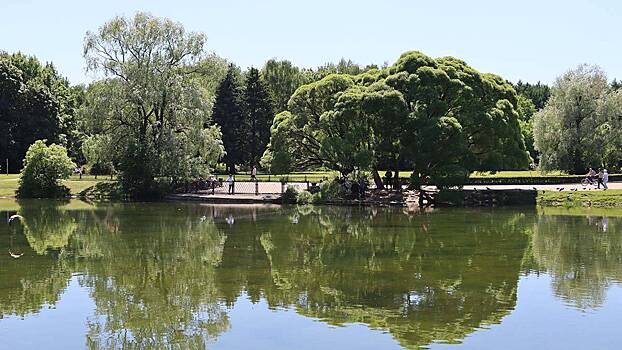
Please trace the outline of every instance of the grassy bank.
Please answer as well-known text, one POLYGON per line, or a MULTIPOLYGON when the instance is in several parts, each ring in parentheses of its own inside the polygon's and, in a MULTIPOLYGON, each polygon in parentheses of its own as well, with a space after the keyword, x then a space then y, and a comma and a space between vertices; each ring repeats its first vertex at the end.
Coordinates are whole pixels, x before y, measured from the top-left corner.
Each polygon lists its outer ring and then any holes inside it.
MULTIPOLYGON (((84 190, 103 182, 109 182, 109 177, 99 176, 96 180, 94 176, 89 175, 87 176, 82 176, 82 180, 77 176, 72 176, 70 179, 63 182, 70 190, 72 195, 77 195, 84 190)), ((14 197, 18 186, 19 175, 15 174, 10 174, 8 175, 4 174, 0 176, 0 197, 14 197)))
POLYGON ((590 207, 622 207, 622 190, 607 190, 605 191, 541 191, 538 195, 538 204, 545 206, 554 206, 577 207, 583 206, 590 207))

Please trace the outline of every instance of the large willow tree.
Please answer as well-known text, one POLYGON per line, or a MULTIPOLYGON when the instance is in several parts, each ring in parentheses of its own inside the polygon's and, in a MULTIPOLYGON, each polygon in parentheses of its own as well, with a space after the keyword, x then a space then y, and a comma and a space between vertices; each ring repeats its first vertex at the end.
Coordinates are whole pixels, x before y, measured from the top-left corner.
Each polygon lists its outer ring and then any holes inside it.
POLYGON ((558 78, 553 86, 551 96, 545 107, 534 115, 534 134, 535 148, 541 153, 540 166, 542 170, 563 170, 579 174, 587 173, 588 167, 619 167, 622 163, 622 158, 619 154, 622 136, 619 132, 621 124, 622 108, 622 92, 614 91, 609 87, 606 76, 598 66, 581 65, 558 78))
POLYGON ((113 162, 120 171, 123 185, 132 196, 152 195, 156 177, 174 182, 205 174, 209 168, 222 154, 221 134, 217 127, 203 128, 209 121, 209 101, 196 75, 197 65, 205 56, 204 51, 205 35, 196 33, 187 33, 180 24, 139 12, 133 19, 118 17, 103 25, 96 33, 88 32, 86 36, 84 50, 88 70, 103 73, 104 79, 93 84, 89 89, 85 106, 85 113, 92 132, 99 136, 86 147, 108 153, 113 152, 113 162))
POLYGON ((451 57, 434 59, 417 52, 408 52, 403 54, 395 64, 382 70, 372 70, 359 75, 334 74, 298 88, 289 100, 288 110, 276 116, 272 129, 271 145, 264 157, 264 162, 280 169, 324 167, 340 171, 344 176, 358 169, 390 167, 396 170, 405 166, 412 166, 421 182, 431 177, 436 183, 459 182, 471 171, 525 168, 529 159, 520 130, 517 111, 517 96, 511 84, 496 75, 479 73, 462 61, 451 57))

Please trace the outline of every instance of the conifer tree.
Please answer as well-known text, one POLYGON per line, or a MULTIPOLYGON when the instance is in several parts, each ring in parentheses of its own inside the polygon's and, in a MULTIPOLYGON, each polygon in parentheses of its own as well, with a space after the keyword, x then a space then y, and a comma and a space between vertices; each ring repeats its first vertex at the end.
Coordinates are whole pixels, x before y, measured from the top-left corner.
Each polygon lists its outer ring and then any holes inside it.
POLYGON ((258 165, 261 157, 265 150, 270 139, 270 129, 274 115, 274 108, 269 89, 256 68, 250 68, 246 78, 246 86, 244 96, 244 100, 246 112, 246 122, 249 132, 247 139, 246 155, 247 157, 246 162, 249 166, 258 165))
POLYGON ((227 170, 232 173, 235 172, 235 164, 246 163, 244 158, 247 135, 247 127, 243 103, 243 93, 240 81, 238 68, 233 65, 229 66, 226 76, 220 84, 217 90, 213 111, 213 119, 216 124, 220 126, 222 134, 222 139, 226 154, 223 159, 227 166, 227 170))

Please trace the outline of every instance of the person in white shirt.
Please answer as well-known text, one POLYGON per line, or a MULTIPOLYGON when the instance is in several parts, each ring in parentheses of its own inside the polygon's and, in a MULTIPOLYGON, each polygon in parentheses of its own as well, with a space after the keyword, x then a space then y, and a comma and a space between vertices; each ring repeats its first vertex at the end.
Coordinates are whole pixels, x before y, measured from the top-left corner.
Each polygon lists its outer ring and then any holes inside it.
POLYGON ((607 190, 608 188, 608 173, 606 169, 604 169, 603 174, 602 180, 603 184, 604 190, 607 190))
POLYGON ((226 181, 228 184, 228 192, 229 194, 233 194, 234 192, 234 179, 232 174, 229 174, 229 175, 226 181))

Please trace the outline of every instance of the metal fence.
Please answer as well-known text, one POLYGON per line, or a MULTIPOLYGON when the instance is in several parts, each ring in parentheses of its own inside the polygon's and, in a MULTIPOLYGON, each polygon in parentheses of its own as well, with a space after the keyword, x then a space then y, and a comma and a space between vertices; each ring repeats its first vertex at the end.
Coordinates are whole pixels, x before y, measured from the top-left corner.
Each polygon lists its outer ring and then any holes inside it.
POLYGON ((268 194, 281 194, 286 190, 288 186, 294 186, 299 191, 311 188, 312 183, 296 182, 287 183, 277 182, 249 181, 235 181, 231 183, 224 181, 213 181, 211 182, 207 182, 189 190, 188 192, 207 194, 249 194, 253 195, 268 194))

